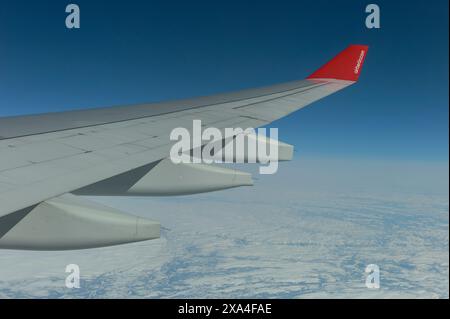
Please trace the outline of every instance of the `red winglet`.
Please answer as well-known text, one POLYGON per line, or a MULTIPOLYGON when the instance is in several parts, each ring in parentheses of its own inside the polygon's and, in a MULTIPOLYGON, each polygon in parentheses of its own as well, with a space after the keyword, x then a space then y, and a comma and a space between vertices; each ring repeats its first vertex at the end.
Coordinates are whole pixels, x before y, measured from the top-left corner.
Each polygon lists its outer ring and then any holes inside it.
POLYGON ((368 46, 364 45, 351 45, 341 52, 330 61, 324 65, 308 77, 308 79, 316 79, 320 78, 327 79, 337 79, 353 81, 357 81, 366 56, 368 50, 368 46))

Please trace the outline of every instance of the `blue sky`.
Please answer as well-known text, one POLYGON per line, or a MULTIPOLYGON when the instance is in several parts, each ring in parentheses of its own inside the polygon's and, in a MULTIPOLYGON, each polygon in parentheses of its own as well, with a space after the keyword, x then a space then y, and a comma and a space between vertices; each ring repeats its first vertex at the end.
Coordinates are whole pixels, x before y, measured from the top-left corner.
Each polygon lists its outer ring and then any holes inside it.
POLYGON ((147 102, 209 94, 270 84, 303 78, 351 43, 369 44, 370 49, 359 83, 273 124, 280 128, 280 139, 296 145, 300 155, 359 159, 410 160, 441 163, 448 160, 448 1, 375 1, 381 7, 381 30, 365 29, 365 1, 239 1, 78 1, 81 11, 81 30, 65 29, 65 7, 70 1, 0 1, 0 116, 147 102))

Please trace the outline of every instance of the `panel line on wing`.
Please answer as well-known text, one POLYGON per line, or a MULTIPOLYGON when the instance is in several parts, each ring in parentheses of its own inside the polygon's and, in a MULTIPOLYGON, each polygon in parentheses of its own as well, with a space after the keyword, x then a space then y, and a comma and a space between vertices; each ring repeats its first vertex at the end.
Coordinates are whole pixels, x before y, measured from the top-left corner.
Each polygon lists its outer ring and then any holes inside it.
MULTIPOLYGON (((181 108, 159 113, 149 114, 144 115, 144 116, 128 117, 122 119, 102 122, 93 122, 86 125, 82 125, 67 127, 45 131, 32 132, 25 134, 21 134, 4 138, 3 140, 37 135, 41 134, 52 133, 76 129, 91 127, 101 125, 111 124, 124 122, 143 119, 157 116, 161 116, 178 113, 177 115, 184 111, 189 111, 201 108, 212 107, 219 105, 224 105, 237 102, 244 102, 247 100, 255 99, 263 97, 269 97, 278 94, 282 94, 288 92, 296 91, 300 89, 305 90, 311 89, 318 86, 324 85, 323 81, 319 82, 304 80, 308 82, 301 82, 309 84, 305 85, 269 93, 243 98, 238 98, 215 103, 203 104, 195 106, 181 107, 181 108)), ((58 116, 58 113, 52 113, 48 114, 27 116, 30 117, 35 116, 37 119, 41 116, 58 116)), ((79 111, 80 112, 87 112, 102 111, 102 107, 97 109, 90 109, 79 111)), ((149 110, 150 112, 152 104, 148 104, 149 110)), ((267 100, 262 100, 254 103, 260 103, 267 100)), ((280 95, 280 96, 272 99, 283 97, 285 95, 280 95)), ((13 120, 13 118, 5 118, 0 120, 8 119, 13 120)), ((123 108, 123 112, 125 112, 127 108, 123 108)), ((182 99, 179 105, 183 104, 182 99)), ((155 103, 154 107, 157 107, 155 103)))

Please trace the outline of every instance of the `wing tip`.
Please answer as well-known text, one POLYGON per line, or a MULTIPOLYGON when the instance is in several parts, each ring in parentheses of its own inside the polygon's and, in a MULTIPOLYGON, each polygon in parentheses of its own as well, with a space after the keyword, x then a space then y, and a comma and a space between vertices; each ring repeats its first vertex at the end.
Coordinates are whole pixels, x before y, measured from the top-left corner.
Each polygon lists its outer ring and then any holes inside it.
POLYGON ((333 79, 353 81, 355 82, 358 80, 368 49, 368 45, 355 44, 349 46, 320 68, 306 78, 309 79, 333 79))

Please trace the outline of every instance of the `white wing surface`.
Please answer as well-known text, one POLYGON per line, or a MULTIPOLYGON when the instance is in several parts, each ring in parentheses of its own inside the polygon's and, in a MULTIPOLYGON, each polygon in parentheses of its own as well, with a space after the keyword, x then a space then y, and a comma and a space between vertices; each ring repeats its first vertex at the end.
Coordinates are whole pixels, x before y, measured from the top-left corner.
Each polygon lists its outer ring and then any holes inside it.
POLYGON ((192 120, 201 120, 204 127, 215 127, 222 130, 228 127, 254 128, 266 125, 322 98, 340 90, 356 82, 367 51, 367 46, 351 45, 306 79, 267 87, 207 97, 152 104, 104 108, 13 117, 0 118, 0 248, 46 250, 92 248, 155 238, 159 238, 159 224, 88 202, 77 195, 137 195, 141 196, 190 194, 252 184, 251 178, 247 173, 203 164, 174 164, 167 160, 173 143, 168 136, 174 127, 192 128, 192 120))

